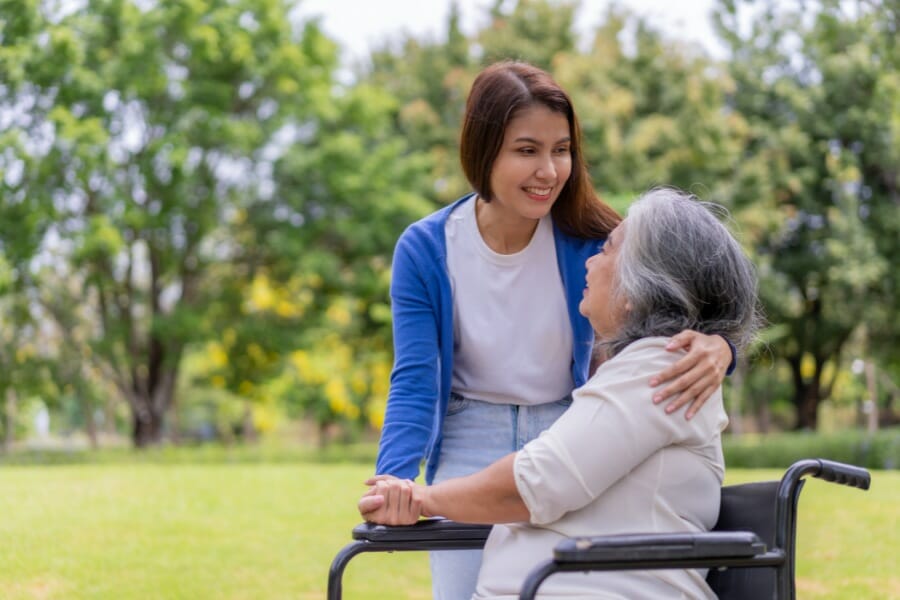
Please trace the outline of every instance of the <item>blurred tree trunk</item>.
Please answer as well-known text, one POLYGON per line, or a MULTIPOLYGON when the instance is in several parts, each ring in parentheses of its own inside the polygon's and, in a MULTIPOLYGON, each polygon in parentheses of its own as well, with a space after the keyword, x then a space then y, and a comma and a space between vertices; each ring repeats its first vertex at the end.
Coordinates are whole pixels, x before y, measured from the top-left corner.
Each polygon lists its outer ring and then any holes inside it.
POLYGON ((865 369, 868 398, 864 404, 864 411, 867 417, 866 422, 866 428, 869 433, 873 433, 878 430, 879 413, 878 400, 878 394, 876 376, 876 367, 873 362, 867 361, 865 369))
POLYGON ((257 441, 258 437, 258 433, 254 424, 253 415, 253 408, 251 402, 245 402, 242 416, 241 427, 241 434, 242 438, 245 443, 251 443, 257 441))
POLYGON ((90 446, 92 450, 97 450, 99 446, 98 434, 93 403, 89 397, 83 393, 79 393, 79 402, 85 421, 85 430, 88 437, 90 446))
POLYGON ((116 421, 116 409, 118 405, 118 400, 115 396, 111 395, 107 397, 103 407, 103 433, 109 437, 113 437, 117 434, 116 421))
POLYGON ((887 396, 884 407, 879 412, 879 427, 884 428, 891 427, 900 423, 900 418, 895 411, 895 407, 898 396, 900 396, 900 389, 890 377, 887 371, 883 369, 879 372, 881 385, 887 389, 887 396))
POLYGON ((898 394, 897 392, 890 392, 887 397, 886 405, 883 409, 879 411, 879 426, 883 428, 891 427, 900 423, 900 419, 895 412, 894 408, 898 394))
POLYGON ((132 440, 136 448, 144 448, 160 445, 163 441, 166 430, 166 417, 174 402, 174 393, 177 376, 177 368, 170 367, 149 370, 146 377, 141 377, 140 373, 133 373, 132 386, 130 393, 125 394, 132 409, 132 440))
POLYGON ((793 356, 786 358, 791 371, 794 388, 794 395, 792 399, 796 413, 795 429, 815 431, 817 426, 818 406, 821 398, 820 387, 821 370, 817 368, 810 379, 804 379, 802 372, 802 356, 793 356))
POLYGON ((15 438, 17 403, 17 396, 15 390, 7 387, 4 411, 5 423, 5 431, 3 439, 3 447, 4 451, 9 451, 15 438))

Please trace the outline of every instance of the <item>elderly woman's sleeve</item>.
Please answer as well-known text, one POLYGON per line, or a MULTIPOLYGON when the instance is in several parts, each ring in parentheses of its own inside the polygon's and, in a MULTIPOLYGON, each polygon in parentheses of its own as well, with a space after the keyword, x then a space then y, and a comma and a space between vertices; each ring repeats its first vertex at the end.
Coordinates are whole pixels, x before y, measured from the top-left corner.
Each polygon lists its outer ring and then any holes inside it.
POLYGON ((648 378, 658 370, 658 362, 646 359, 646 353, 625 350, 609 368, 601 369, 585 386, 575 391, 573 405, 553 426, 518 452, 514 464, 514 474, 517 488, 531 515, 531 523, 538 525, 552 523, 568 512, 583 507, 661 448, 690 438, 708 435, 709 421, 698 417, 687 422, 681 415, 669 415, 651 400, 652 389, 647 385, 648 378))

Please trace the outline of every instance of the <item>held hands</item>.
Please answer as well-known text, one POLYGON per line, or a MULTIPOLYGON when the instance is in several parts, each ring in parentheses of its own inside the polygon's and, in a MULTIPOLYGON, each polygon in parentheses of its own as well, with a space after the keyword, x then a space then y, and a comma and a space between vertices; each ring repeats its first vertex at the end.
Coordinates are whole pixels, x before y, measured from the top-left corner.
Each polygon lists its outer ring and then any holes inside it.
POLYGON ((417 522, 423 514, 422 509, 425 491, 425 486, 418 485, 409 480, 404 480, 388 475, 379 475, 369 479, 364 483, 372 487, 363 495, 358 504, 358 508, 361 515, 366 521, 378 524, 389 525, 411 525, 417 522))
POLYGON ((650 381, 651 387, 656 387, 662 383, 672 381, 666 387, 654 394, 653 401, 658 404, 675 395, 679 396, 666 406, 666 413, 672 413, 690 402, 685 418, 691 419, 721 384, 732 359, 731 349, 725 340, 719 335, 705 335, 692 330, 686 330, 671 338, 666 350, 673 351, 683 349, 688 350, 687 354, 672 365, 655 376, 650 381))

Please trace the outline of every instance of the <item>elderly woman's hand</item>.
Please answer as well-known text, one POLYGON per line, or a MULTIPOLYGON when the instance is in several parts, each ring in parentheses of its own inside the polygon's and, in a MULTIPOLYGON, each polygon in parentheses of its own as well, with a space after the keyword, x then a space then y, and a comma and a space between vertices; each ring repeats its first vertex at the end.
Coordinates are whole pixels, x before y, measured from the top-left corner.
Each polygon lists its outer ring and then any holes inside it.
POLYGON ((403 480, 387 475, 380 475, 366 480, 366 484, 372 486, 360 500, 358 504, 358 508, 361 515, 366 521, 386 525, 411 525, 418 521, 422 508, 422 486, 418 486, 410 480, 403 480))
POLYGON ((672 337, 666 349, 672 351, 683 349, 688 351, 686 355, 650 380, 650 385, 654 387, 674 379, 668 386, 654 394, 653 401, 658 404, 675 395, 679 396, 666 406, 667 413, 671 413, 690 403, 685 416, 689 419, 695 415, 707 400, 721 384, 733 357, 728 343, 719 335, 707 335, 691 330, 686 330, 672 337))

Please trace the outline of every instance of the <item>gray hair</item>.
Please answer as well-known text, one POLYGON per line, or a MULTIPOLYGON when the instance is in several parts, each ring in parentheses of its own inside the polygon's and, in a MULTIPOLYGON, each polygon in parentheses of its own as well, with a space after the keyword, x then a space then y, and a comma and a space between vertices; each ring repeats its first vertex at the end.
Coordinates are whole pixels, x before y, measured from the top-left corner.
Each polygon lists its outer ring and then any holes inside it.
POLYGON ((617 281, 614 285, 613 301, 628 304, 623 323, 613 339, 601 340, 614 355, 639 338, 654 336, 673 336, 686 328, 707 334, 720 334, 740 349, 753 338, 760 321, 757 296, 757 280, 754 267, 728 229, 714 216, 713 211, 727 212, 717 205, 700 202, 694 197, 674 189, 662 188, 646 193, 629 207, 623 238, 617 254, 617 281))

